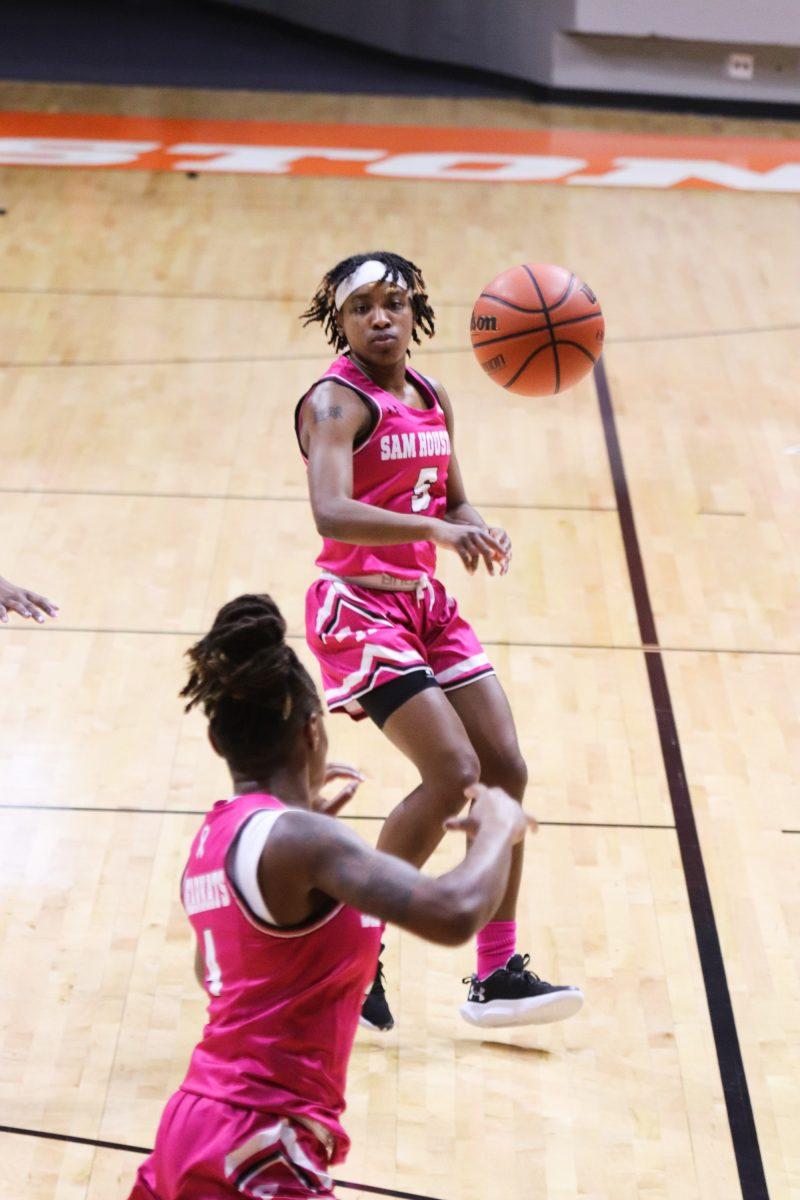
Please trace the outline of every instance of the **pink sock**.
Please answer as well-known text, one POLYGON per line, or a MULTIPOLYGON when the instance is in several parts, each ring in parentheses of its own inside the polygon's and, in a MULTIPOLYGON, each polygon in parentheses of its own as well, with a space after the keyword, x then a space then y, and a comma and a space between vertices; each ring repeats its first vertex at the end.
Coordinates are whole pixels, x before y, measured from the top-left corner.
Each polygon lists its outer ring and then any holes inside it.
POLYGON ((509 958, 514 954, 516 947, 516 921, 492 921, 477 933, 477 974, 480 979, 484 979, 495 970, 505 966, 509 958))

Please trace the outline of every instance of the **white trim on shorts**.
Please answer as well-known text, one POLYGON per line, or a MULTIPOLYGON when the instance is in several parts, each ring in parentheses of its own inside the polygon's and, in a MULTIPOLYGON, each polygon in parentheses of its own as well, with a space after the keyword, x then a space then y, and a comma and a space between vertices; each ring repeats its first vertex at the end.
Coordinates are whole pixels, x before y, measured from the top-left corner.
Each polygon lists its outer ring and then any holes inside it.
MULTIPOLYGON (((317 1122, 312 1123, 320 1129, 313 1128, 311 1122, 297 1118, 281 1117, 272 1125, 253 1134, 243 1143, 226 1155, 224 1162, 225 1176, 237 1190, 244 1193, 248 1184, 273 1164, 274 1158, 264 1159, 263 1152, 280 1146, 279 1158, 287 1168, 308 1191, 309 1196, 315 1190, 331 1193, 333 1181, 325 1169, 331 1154, 330 1133, 317 1122), (299 1123, 320 1142, 320 1157, 325 1159, 325 1165, 310 1158, 299 1143, 296 1127, 299 1123), (319 1189, 310 1189, 304 1176, 310 1176, 319 1182, 319 1189), (251 1159, 250 1167, 241 1168, 251 1159)), ((266 1191, 257 1194, 268 1195, 266 1191)))
POLYGON ((336 613, 333 627, 326 633, 321 632, 323 626, 333 614, 338 601, 339 609, 347 608, 363 617, 368 615, 375 624, 393 627, 393 623, 388 618, 380 616, 367 606, 365 602, 353 593, 339 577, 331 573, 323 572, 321 578, 331 584, 324 601, 317 613, 315 624, 315 631, 320 640, 331 639, 338 640, 351 635, 352 631, 347 627, 340 629, 341 612, 336 613))
POLYGON ((370 676, 376 664, 376 659, 382 658, 386 660, 382 665, 379 661, 376 666, 384 665, 398 676, 412 671, 423 670, 432 674, 430 667, 415 650, 398 651, 377 643, 367 643, 363 650, 359 667, 348 676, 340 688, 325 690, 325 697, 329 708, 337 707, 373 689, 374 683, 367 683, 359 689, 359 685, 370 676))
POLYGON ((464 660, 434 676, 437 682, 446 691, 448 683, 453 685, 466 674, 480 667, 485 667, 493 669, 485 652, 464 660))

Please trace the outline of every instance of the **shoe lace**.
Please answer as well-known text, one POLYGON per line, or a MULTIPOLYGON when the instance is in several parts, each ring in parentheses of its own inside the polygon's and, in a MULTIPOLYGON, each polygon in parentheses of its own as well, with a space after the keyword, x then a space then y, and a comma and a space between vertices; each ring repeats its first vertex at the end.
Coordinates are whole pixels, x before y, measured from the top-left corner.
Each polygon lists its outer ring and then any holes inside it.
MULTIPOLYGON (((530 961, 530 955, 526 954, 522 956, 518 956, 521 960, 520 966, 518 970, 510 970, 509 973, 520 977, 525 981, 542 982, 540 976, 534 972, 530 971, 526 969, 530 961)), ((473 974, 463 977, 462 984, 479 984, 480 978, 477 974, 473 974)))
POLYGON ((541 982, 541 977, 536 973, 526 969, 530 961, 530 955, 526 953, 524 956, 521 956, 521 966, 519 970, 510 973, 520 975, 526 981, 537 982, 541 982))

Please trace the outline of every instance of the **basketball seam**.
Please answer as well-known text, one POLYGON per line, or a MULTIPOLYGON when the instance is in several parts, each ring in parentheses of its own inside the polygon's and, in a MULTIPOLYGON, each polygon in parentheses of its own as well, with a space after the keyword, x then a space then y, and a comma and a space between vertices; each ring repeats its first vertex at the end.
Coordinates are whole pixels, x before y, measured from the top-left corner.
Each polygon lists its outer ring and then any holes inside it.
MULTIPOLYGON (((561 373, 556 341, 553 332, 553 326, 543 293, 534 274, 524 263, 523 269, 530 279, 535 288, 543 307, 543 314, 548 326, 555 365, 555 389, 554 394, 558 394, 560 390, 561 373)), ((526 361, 506 387, 517 380, 519 373, 528 365, 526 361)))
MULTIPOLYGON (((518 305, 492 293, 482 291, 479 298, 486 298, 517 311, 532 314, 540 312, 552 311, 561 306, 569 296, 576 281, 575 273, 570 273, 570 277, 565 290, 552 305, 539 309, 518 305)), ((540 294, 543 304, 545 299, 540 294)), ((526 265, 524 269, 530 273, 526 265)))
POLYGON ((570 273, 570 277, 566 288, 564 292, 553 304, 549 306, 549 312, 553 311, 565 303, 571 292, 576 278, 574 273, 570 273))
MULTIPOLYGON (((472 343, 474 349, 544 331, 548 328, 547 324, 494 338, 472 343)), ((601 316, 600 312, 594 312, 577 317, 567 318, 560 321, 551 322, 551 328, 558 329, 576 323, 584 322, 601 316)))
POLYGON ((588 349, 582 345, 580 343, 568 340, 560 340, 554 344, 558 344, 571 347, 583 352, 590 360, 594 364, 597 362, 599 355, 595 358, 588 349))
POLYGON ((523 307, 515 304, 491 293, 485 292, 481 292, 479 299, 484 298, 490 299, 495 302, 519 312, 530 314, 543 313, 544 309, 523 307))
POLYGON ((518 378, 536 356, 543 351, 548 349, 552 349, 552 343, 545 343, 530 354, 526 360, 521 365, 515 374, 505 383, 501 385, 504 389, 508 389, 518 378))
POLYGON ((593 357, 587 349, 579 343, 567 340, 562 340, 559 342, 553 341, 552 345, 547 343, 537 348, 523 363, 513 377, 501 385, 504 389, 508 389, 519 377, 520 375, 537 355, 548 348, 553 348, 558 344, 575 348, 586 355, 594 365, 598 362, 599 354, 597 358, 593 357))

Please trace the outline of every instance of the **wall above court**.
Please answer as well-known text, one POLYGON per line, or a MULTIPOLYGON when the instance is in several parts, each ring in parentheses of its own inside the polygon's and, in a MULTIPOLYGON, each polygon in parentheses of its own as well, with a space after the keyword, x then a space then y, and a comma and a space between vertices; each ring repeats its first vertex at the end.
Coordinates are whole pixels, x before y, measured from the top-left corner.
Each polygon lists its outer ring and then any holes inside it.
POLYGON ((397 0, 385 5, 368 0, 226 0, 231 3, 262 10, 293 23, 412 58, 481 69, 564 91, 598 92, 796 106, 800 101, 800 21, 796 0, 761 0, 757 3, 736 4, 728 0, 671 0, 542 0, 397 0))

